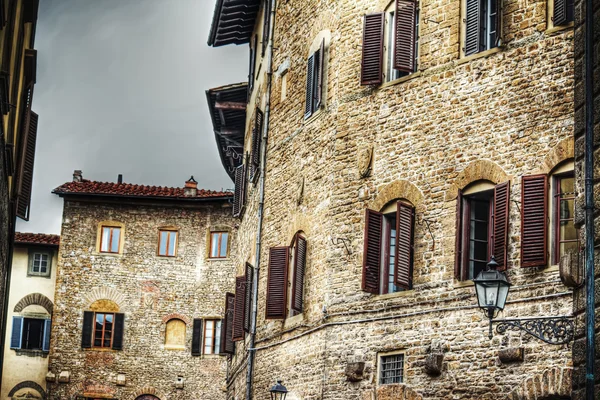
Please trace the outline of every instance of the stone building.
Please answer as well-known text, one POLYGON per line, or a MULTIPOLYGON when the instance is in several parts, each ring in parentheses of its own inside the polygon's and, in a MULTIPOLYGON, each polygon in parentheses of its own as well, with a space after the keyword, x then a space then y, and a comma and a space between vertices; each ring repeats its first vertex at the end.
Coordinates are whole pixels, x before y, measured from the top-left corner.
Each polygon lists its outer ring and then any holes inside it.
POLYGON ((7 328, 4 323, 7 310, 8 295, 5 289, 10 281, 10 265, 17 216, 28 221, 29 214, 38 120, 38 115, 32 111, 33 92, 36 81, 36 62, 37 54, 34 45, 39 0, 8 0, 0 2, 0 179, 0 365, 4 354, 4 334, 7 328))
POLYGON ((221 348, 221 335, 226 293, 234 290, 234 262, 237 258, 237 224, 231 216, 231 193, 200 190, 192 177, 182 188, 157 187, 122 183, 121 176, 116 184, 85 180, 77 170, 73 180, 55 189, 54 193, 64 198, 64 210, 56 282, 56 290, 47 381, 48 399, 226 399, 224 391, 226 364, 221 348))
POLYGON ((48 356, 58 254, 60 236, 56 235, 25 233, 16 232, 8 303, 6 342, 0 395, 1 399, 19 399, 23 398, 40 399, 46 398, 46 375, 48 371, 48 356))
MULTIPOLYGON (((574 134, 575 146, 575 163, 576 191, 578 195, 576 200, 575 221, 581 232, 582 254, 585 248, 585 202, 584 191, 585 168, 584 157, 586 152, 585 145, 586 118, 585 111, 585 97, 588 90, 584 82, 585 72, 585 24, 586 14, 585 1, 577 0, 575 4, 575 43, 574 48, 575 70, 575 130, 574 134)), ((600 1, 594 0, 593 4, 594 14, 587 16, 595 21, 593 46, 594 54, 592 64, 595 72, 593 76, 594 128, 593 150, 594 164, 593 170, 594 224, 594 263, 596 272, 595 289, 596 296, 595 318, 595 341, 596 345, 595 362, 595 398, 600 397, 600 353, 598 349, 600 338, 598 327, 600 316, 598 289, 600 288, 600 279, 598 279, 598 271, 600 267, 600 254, 599 250, 600 238, 600 150, 599 130, 600 116, 600 77, 598 73, 599 69, 600 39, 600 1)), ((576 340, 573 346, 574 377, 573 382, 574 390, 573 399, 585 399, 586 363, 586 342, 585 321, 586 289, 584 285, 575 291, 574 304, 574 313, 577 318, 576 340)), ((580 256, 574 266, 578 272, 575 284, 584 284, 585 258, 580 256)))
POLYGON ((566 345, 550 345, 517 330, 488 337, 488 321, 477 305, 472 280, 493 255, 512 283, 506 307, 498 318, 569 316, 572 310, 573 291, 562 282, 558 264, 580 247, 573 221, 574 98, 572 4, 558 0, 506 0, 472 1, 468 0, 246 1, 217 0, 208 45, 250 44, 249 82, 209 90, 207 94, 219 152, 226 168, 236 179, 235 214, 241 218, 237 258, 237 278, 251 288, 249 276, 258 276, 256 335, 252 344, 252 292, 238 286, 232 334, 236 348, 228 363, 228 399, 247 399, 248 355, 255 355, 251 378, 251 398, 268 399, 268 389, 280 378, 290 392, 287 399, 547 399, 571 398, 572 350, 566 345), (259 195, 264 182, 264 209, 259 195))

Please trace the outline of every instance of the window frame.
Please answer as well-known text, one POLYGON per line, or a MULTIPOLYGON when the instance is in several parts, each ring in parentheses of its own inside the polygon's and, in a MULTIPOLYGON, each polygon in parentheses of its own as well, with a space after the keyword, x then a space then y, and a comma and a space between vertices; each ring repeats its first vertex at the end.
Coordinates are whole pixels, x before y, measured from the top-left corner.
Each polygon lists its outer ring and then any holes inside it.
MULTIPOLYGON (((54 252, 52 250, 42 249, 30 249, 28 256, 28 262, 27 277, 39 277, 50 278, 52 271, 52 260, 54 256, 54 252), (33 270, 35 259, 36 254, 44 255, 48 256, 46 269, 46 273, 36 272, 33 270)), ((41 265, 40 268, 41 271, 41 265)))
POLYGON ((396 43, 396 9, 397 0, 393 0, 384 10, 383 57, 382 76, 382 84, 384 84, 398 80, 414 74, 419 70, 419 58, 420 50, 419 29, 421 24, 420 1, 415 0, 415 20, 414 61, 414 69, 410 72, 401 71, 394 68, 394 63, 396 43))
POLYGON ((179 230, 175 229, 170 229, 162 228, 164 229, 159 229, 158 242, 157 250, 156 255, 160 257, 177 257, 178 253, 179 230), (161 254, 161 245, 163 232, 167 234, 166 250, 166 254, 161 254), (174 245, 173 254, 169 254, 169 250, 170 236, 171 234, 175 234, 175 238, 174 245))
POLYGON ((221 352, 221 345, 222 347, 221 338, 222 320, 214 318, 207 318, 203 320, 202 335, 202 355, 219 355, 221 352), (207 330, 209 322, 213 323, 212 334, 213 332, 211 348, 210 352, 206 352, 206 346, 207 330))
POLYGON ((229 258, 231 232, 227 230, 210 230, 209 235, 208 258, 212 260, 221 260, 229 258), (217 249, 217 256, 213 256, 212 252, 213 240, 213 234, 219 234, 218 244, 217 249), (227 240, 225 246, 226 246, 225 251, 225 256, 221 256, 221 241, 224 233, 228 234, 227 235, 227 240))
MULTIPOLYGON (((565 23, 558 25, 554 23, 555 9, 556 0, 548 0, 547 5, 547 15, 546 13, 547 21, 547 30, 557 30, 569 28, 574 26, 574 15, 575 11, 574 6, 574 0, 571 4, 571 19, 567 18, 567 20, 565 23)), ((570 6, 567 3, 566 7, 570 6)), ((567 13, 568 16, 568 10, 567 13)))
MULTIPOLYGON (((551 258, 554 265, 559 264, 562 256, 560 253, 560 249, 562 241, 560 231, 560 224, 561 220, 560 215, 560 204, 561 200, 571 200, 575 203, 575 194, 571 197, 565 199, 560 197, 560 184, 563 178, 571 178, 575 180, 574 169, 557 172, 551 175, 551 214, 552 216, 549 228, 552 233, 551 246, 551 258)), ((578 239, 565 241, 563 242, 575 242, 579 248, 580 243, 579 238, 579 229, 576 229, 578 239)), ((574 221, 574 212, 570 219, 570 220, 574 221)))
POLYGON ((104 224, 100 226, 100 230, 99 251, 100 253, 109 254, 121 254, 121 247, 123 231, 123 227, 115 225, 104 225, 104 224), (114 228, 119 230, 119 236, 117 246, 117 251, 111 251, 112 247, 113 232, 114 228), (110 229, 110 234, 108 244, 108 250, 103 250, 103 245, 102 247, 104 236, 104 231, 105 227, 110 229))
POLYGON ((461 20, 460 33, 460 58, 474 57, 487 55, 491 52, 496 51, 502 46, 504 21, 503 16, 503 0, 479 0, 479 14, 477 19, 479 26, 478 36, 479 48, 474 52, 467 54, 467 22, 468 0, 461 0, 460 9, 461 20), (491 45, 488 31, 490 20, 489 5, 492 1, 496 1, 496 27, 495 43, 491 45), (484 36, 485 38, 485 45, 481 43, 484 36), (485 20, 485 25, 481 22, 485 20), (481 10, 485 8, 485 12, 481 10), (483 26, 487 27, 484 30, 483 26))
POLYGON ((166 350, 185 350, 186 345, 187 331, 187 323, 183 319, 179 318, 172 318, 165 322, 165 335, 163 345, 166 350), (181 322, 184 327, 184 335, 182 343, 170 343, 167 341, 168 337, 168 325, 171 323, 176 323, 177 321, 181 322))
POLYGON ((21 334, 21 345, 20 349, 27 351, 43 351, 43 342, 45 338, 45 323, 46 319, 40 318, 33 318, 24 316, 22 321, 23 326, 21 334), (27 330, 26 327, 29 322, 30 324, 32 320, 39 321, 40 325, 39 336, 39 348, 26 348, 25 345, 29 340, 26 338, 27 334, 27 330))
POLYGON ((115 328, 115 318, 116 312, 106 312, 94 311, 94 315, 92 331, 92 348, 99 349, 113 349, 113 343, 115 328), (102 331, 101 345, 96 345, 96 334, 97 330, 96 327, 97 315, 104 315, 102 331), (110 332, 111 336, 110 337, 109 345, 104 345, 104 341, 107 339, 104 339, 106 319, 106 315, 112 315, 112 328, 110 332))
POLYGON ((393 351, 391 352, 377 353, 377 385, 378 387, 395 384, 401 384, 405 383, 406 371, 406 353, 403 351, 393 351), (401 376, 401 382, 390 382, 386 383, 382 382, 383 376, 382 377, 383 371, 384 359, 390 357, 398 357, 399 355, 402 359, 401 376))

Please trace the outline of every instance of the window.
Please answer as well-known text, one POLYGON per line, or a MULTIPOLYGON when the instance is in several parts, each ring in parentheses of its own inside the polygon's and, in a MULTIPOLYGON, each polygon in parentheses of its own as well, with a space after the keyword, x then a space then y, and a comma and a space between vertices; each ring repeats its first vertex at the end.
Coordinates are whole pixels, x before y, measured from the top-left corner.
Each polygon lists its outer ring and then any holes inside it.
POLYGON ((508 220, 509 186, 508 182, 495 186, 491 183, 486 181, 480 181, 459 192, 457 203, 457 234, 456 263, 455 272, 458 280, 472 280, 484 269, 493 254, 501 269, 506 268, 507 256, 506 245, 508 237, 508 220))
POLYGON ((396 0, 384 11, 364 16, 361 80, 361 85, 378 85, 385 81, 391 81, 415 72, 417 67, 418 53, 419 10, 415 0, 396 0))
POLYGON ((553 205, 554 237, 554 262, 558 263, 564 255, 570 252, 578 252, 579 248, 579 233, 574 224, 574 199, 575 201, 574 175, 572 171, 553 176, 554 198, 553 205))
POLYGON ((463 54, 467 56, 494 48, 499 46, 501 37, 501 13, 498 6, 500 0, 464 0, 464 16, 463 20, 464 38, 463 54))
POLYGON ((167 322, 165 329, 165 348, 176 349, 184 349, 185 347, 186 325, 184 321, 180 319, 172 319, 167 322))
POLYGON ((394 200, 380 211, 366 210, 364 251, 363 260, 363 276, 362 287, 364 291, 375 294, 393 293, 403 290, 412 289, 414 225, 414 208, 409 202, 402 200, 394 200))
POLYGON ((124 319, 124 314, 113 312, 103 312, 85 311, 83 319, 82 338, 82 348, 111 348, 115 350, 122 350, 123 341, 124 319))
POLYGON ((379 358, 379 385, 394 384, 403 383, 404 369, 404 354, 394 354, 392 355, 381 355, 379 358))
POLYGON ((37 276, 48 277, 50 276, 51 268, 52 253, 48 252, 38 251, 32 251, 29 255, 29 261, 28 276, 37 276))
POLYGON ((320 48, 310 55, 307 61, 306 90, 306 96, 305 111, 304 118, 308 118, 320 109, 323 99, 324 60, 325 58, 325 39, 323 38, 320 45, 320 48))
POLYGON ((120 245, 121 227, 105 226, 101 226, 101 235, 100 252, 113 253, 119 253, 120 245))
POLYGON ((203 354, 219 354, 220 352, 221 325, 221 320, 204 320, 204 339, 203 354))
POLYGON ((47 353, 49 350, 51 327, 51 319, 27 318, 19 316, 14 316, 12 330, 10 348, 17 350, 40 350, 47 353))
POLYGON ((288 305, 289 311, 289 316, 294 316, 303 312, 303 304, 304 278, 306 270, 307 242, 304 236, 300 231, 295 235, 290 248, 290 263, 289 275, 292 279, 288 295, 290 300, 288 305))
POLYGON ((548 4, 549 18, 548 29, 558 26, 563 26, 571 24, 574 20, 574 0, 549 0, 548 4))
POLYGON ((229 232, 211 232, 210 235, 211 239, 210 240, 210 258, 226 258, 228 254, 228 242, 229 232))
POLYGON ((160 230, 159 233, 159 243, 158 256, 168 256, 173 257, 176 255, 176 251, 178 235, 178 231, 166 230, 160 230))

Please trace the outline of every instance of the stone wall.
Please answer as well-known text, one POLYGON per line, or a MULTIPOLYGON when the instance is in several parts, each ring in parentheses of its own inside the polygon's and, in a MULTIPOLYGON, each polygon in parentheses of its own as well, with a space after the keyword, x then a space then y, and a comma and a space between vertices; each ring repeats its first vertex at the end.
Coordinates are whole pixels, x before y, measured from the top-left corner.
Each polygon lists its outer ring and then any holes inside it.
POLYGON ((207 202, 190 205, 179 204, 161 205, 98 203, 82 202, 67 198, 65 202, 57 276, 49 370, 58 378, 62 372, 70 372, 70 382, 48 384, 49 399, 71 399, 78 395, 93 393, 120 399, 135 399, 138 395, 151 394, 163 399, 224 399, 226 364, 224 356, 216 355, 191 356, 192 322, 194 318, 224 318, 225 292, 234 290, 234 266, 233 259, 237 258, 237 229, 231 215, 231 206, 226 202, 207 202), (123 350, 81 349, 83 312, 96 300, 109 300, 115 303, 125 315, 123 350), (96 245, 98 224, 106 219, 124 224, 124 243, 122 255, 109 255, 96 252, 96 245), (230 256, 223 260, 210 260, 207 256, 208 234, 211 227, 231 229, 230 256), (165 349, 165 322, 174 315, 187 323, 185 348, 181 350, 165 349), (177 257, 157 257, 158 229, 167 226, 179 228, 177 257), (175 387, 178 376, 184 379, 183 389, 175 387), (120 385, 117 381, 119 375, 125 376, 125 385, 120 385))
MULTIPOLYGON (((559 163, 573 157, 573 28, 547 31, 546 2, 504 1, 504 47, 466 60, 459 58, 460 1, 424 0, 420 2, 421 20, 419 70, 409 78, 376 87, 360 87, 362 15, 383 10, 389 2, 370 0, 324 2, 311 0, 278 2, 276 26, 274 70, 288 61, 286 99, 281 100, 281 77, 274 78, 265 188, 266 192, 259 286, 257 349, 253 390, 255 399, 268 399, 268 389, 279 378, 290 391, 289 399, 382 399, 397 396, 377 383, 377 354, 397 350, 405 353, 404 386, 394 388, 407 398, 538 398, 570 387, 571 350, 565 346, 551 346, 517 331, 487 339, 488 323, 477 306, 472 283, 453 279, 457 190, 481 178, 498 184, 509 179, 511 192, 508 255, 508 276, 513 285, 503 317, 527 317, 571 314, 572 292, 560 282, 557 266, 522 269, 520 265, 520 206, 521 176, 549 172, 559 163), (409 199, 416 205, 414 290, 388 295, 372 295, 361 291, 363 235, 365 208, 378 208, 399 197, 409 199), (296 231, 303 231, 308 241, 303 314, 282 321, 264 319, 269 247, 289 245, 296 231), (326 29, 332 36, 327 46, 326 99, 324 108, 305 121, 304 117, 306 62, 313 39, 326 29), (440 376, 430 376, 424 370, 428 354, 444 354, 440 376), (500 362, 498 351, 523 348, 524 361, 500 362), (364 372, 351 383, 345 369, 364 362, 364 372), (371 175, 362 178, 361 173, 370 150, 374 152, 371 175), (338 239, 347 240, 347 249, 338 239)), ((229 399, 245 399, 245 346, 241 341, 229 367, 229 399)), ((248 207, 240 225, 243 232, 256 224, 256 188, 250 188, 248 207)), ((254 231, 245 232, 240 239, 240 262, 251 256, 254 231)), ((266 60, 256 68, 264 73, 266 60)), ((253 95, 265 96, 259 89, 253 95)))
MULTIPOLYGON (((581 0, 575 0, 575 42, 574 47, 575 69, 575 128, 574 137, 575 141, 576 175, 576 188, 578 195, 576 202, 576 223, 580 228, 580 234, 583 252, 585 247, 585 202, 584 191, 585 167, 584 163, 585 149, 585 95, 586 91, 584 79, 585 73, 585 1, 581 0)), ((600 1, 594 0, 594 68, 594 160, 593 172, 594 176, 595 238, 594 242, 596 247, 595 251, 596 323, 596 360, 595 365, 596 387, 595 398, 600 397, 600 353, 598 349, 600 338, 598 331, 598 324, 600 313, 598 293, 600 286, 599 272, 600 268, 600 252, 597 247, 600 242, 600 218, 599 214, 600 206, 600 125, 600 77, 599 73, 600 37, 600 1)), ((586 291, 584 286, 575 291, 574 312, 577 318, 576 340, 573 347, 574 379, 573 386, 573 399, 583 399, 585 395, 586 356, 585 329, 585 317, 586 291)), ((585 275, 584 259, 580 257, 579 271, 585 275)))

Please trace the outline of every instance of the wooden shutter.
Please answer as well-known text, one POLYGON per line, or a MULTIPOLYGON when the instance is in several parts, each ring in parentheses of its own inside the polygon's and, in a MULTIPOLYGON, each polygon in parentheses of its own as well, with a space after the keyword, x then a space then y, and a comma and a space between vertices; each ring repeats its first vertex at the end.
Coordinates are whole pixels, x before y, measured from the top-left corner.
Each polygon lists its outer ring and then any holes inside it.
POLYGON ((260 156, 262 135, 263 119, 263 112, 258 108, 256 108, 256 112, 253 130, 252 133, 252 144, 251 163, 251 167, 250 180, 254 181, 258 175, 257 173, 259 169, 260 165, 260 156))
POLYGON ((235 173, 235 184, 233 204, 233 217, 241 217, 244 205, 245 199, 246 170, 245 165, 243 164, 236 168, 235 173))
POLYGON ((317 75, 316 103, 315 111, 321 107, 323 101, 323 97, 324 71, 325 47, 325 39, 322 39, 321 46, 319 52, 318 66, 316 71, 317 75))
POLYGON ((191 356, 200 356, 202 353, 202 335, 203 319, 194 319, 193 322, 192 343, 191 352, 191 356))
POLYGON ((481 35, 481 27, 480 8, 481 0, 466 0, 465 36, 465 41, 464 52, 465 56, 474 54, 480 51, 481 35))
POLYGON ((42 349, 45 352, 49 352, 50 347, 51 327, 51 319, 46 319, 44 322, 44 331, 42 349))
POLYGON ((521 267, 545 266, 547 263, 547 232, 548 210, 548 177, 544 174, 539 175, 525 176, 522 178, 521 197, 521 267))
POLYGON ((124 321, 124 313, 115 313, 114 326, 113 338, 112 349, 115 350, 122 350, 123 348, 124 321))
POLYGON ((306 88, 306 97, 305 112, 304 117, 307 118, 311 116, 313 112, 313 98, 314 80, 315 78, 314 74, 314 70, 315 54, 314 53, 308 58, 307 65, 306 88))
POLYGON ((94 312, 88 311, 84 311, 83 322, 82 333, 81 348, 92 348, 92 336, 94 321, 94 312))
POLYGON ((505 270, 507 267, 507 250, 508 238, 509 216, 510 192, 510 182, 505 182, 496 186, 494 190, 494 209, 493 232, 493 249, 492 253, 495 257, 496 261, 498 264, 498 270, 505 270))
POLYGON ((463 222, 462 224, 463 216, 463 199, 462 190, 459 189, 457 198, 456 202, 456 218, 455 233, 456 237, 455 242, 455 260, 454 273, 455 279, 459 280, 463 280, 463 271, 464 269, 462 264, 463 234, 463 222))
POLYGON ((415 72, 415 66, 416 21, 416 2, 409 0, 396 0, 395 25, 394 67, 394 69, 406 72, 415 72))
POLYGON ((382 83, 383 49, 384 25, 385 13, 376 13, 374 14, 365 15, 364 19, 362 51, 361 72, 361 85, 373 85, 382 83))
POLYGON ((12 321, 13 321, 10 345, 10 349, 20 349, 21 347, 22 336, 23 324, 23 317, 19 316, 13 316, 12 321))
POLYGON ((413 262, 414 213, 414 207, 408 205, 398 201, 397 205, 396 228, 396 235, 397 239, 396 243, 395 266, 395 284, 400 287, 408 290, 412 288, 413 262))
POLYGON ((289 247, 273 247, 269 249, 269 257, 266 308, 266 319, 283 319, 286 317, 287 295, 287 289, 289 258, 289 247))
POLYGON ((255 77, 254 78, 255 71, 256 57, 257 51, 258 39, 256 35, 255 35, 252 42, 250 46, 249 69, 249 74, 248 79, 249 83, 248 88, 248 100, 249 100, 253 90, 255 77))
POLYGON ((378 294, 380 290, 380 277, 381 271, 380 267, 381 261, 382 234, 383 220, 383 216, 381 213, 367 209, 366 211, 365 224, 363 264, 362 290, 374 294, 378 294))
POLYGON ((245 332, 250 332, 251 322, 252 297, 253 275, 253 266, 246 262, 245 277, 246 277, 245 284, 245 288, 244 295, 245 293, 244 308, 244 325, 243 327, 245 332))
POLYGON ((496 34, 494 39, 495 41, 491 47, 496 47, 500 45, 502 36, 502 23, 503 7, 502 9, 503 4, 503 0, 491 0, 496 2, 496 13, 495 18, 496 30, 496 34))
POLYGON ((269 34, 270 34, 269 30, 271 11, 271 0, 267 0, 263 3, 265 4, 264 11, 263 19, 262 46, 262 57, 264 57, 266 49, 268 44, 269 38, 269 34))
POLYGON ((29 112, 28 122, 26 123, 26 127, 23 156, 19 178, 19 194, 17 204, 17 216, 25 220, 29 220, 32 189, 32 183, 34 168, 35 155, 38 121, 38 115, 32 111, 29 112))
POLYGON ((235 341, 244 340, 244 331, 243 327, 244 321, 244 315, 245 287, 245 276, 237 276, 236 279, 235 297, 234 306, 233 320, 232 333, 232 340, 235 341))
POLYGON ((554 0, 554 7, 552 20, 554 25, 557 26, 567 24, 568 20, 567 12, 568 2, 567 0, 554 0))
POLYGON ((226 293, 225 316, 222 323, 221 332, 221 353, 226 354, 234 354, 235 346, 232 340, 232 335, 235 301, 235 297, 233 293, 226 293))
POLYGON ((306 264, 307 246, 307 240, 299 234, 296 234, 295 242, 294 267, 294 272, 292 288, 292 300, 291 309, 299 313, 303 313, 303 302, 304 280, 306 264))

